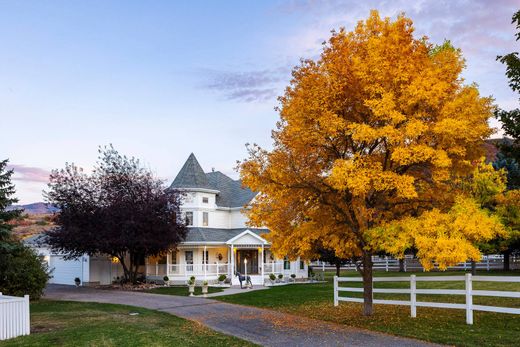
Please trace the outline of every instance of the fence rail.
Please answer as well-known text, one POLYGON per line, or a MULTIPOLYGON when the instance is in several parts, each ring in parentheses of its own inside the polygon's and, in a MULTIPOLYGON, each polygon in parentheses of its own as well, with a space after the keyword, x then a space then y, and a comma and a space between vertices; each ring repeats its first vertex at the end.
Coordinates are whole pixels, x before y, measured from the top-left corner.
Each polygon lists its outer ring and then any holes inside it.
MULTIPOLYGON (((477 270, 485 270, 487 271, 499 269, 503 269, 504 259, 502 255, 485 255, 480 261, 475 264, 477 270)), ((394 271, 399 271, 400 267, 399 260, 391 257, 372 256, 373 270, 394 271)), ((417 258, 411 257, 406 257, 403 261, 403 268, 404 272, 411 271, 424 271, 424 269, 417 258)), ((335 266, 331 264, 317 260, 310 263, 311 266, 325 270, 335 266)), ((448 268, 450 270, 467 270, 471 269, 471 262, 463 262, 448 268)), ((520 257, 516 256, 510 256, 510 269, 520 269, 520 257)), ((353 263, 348 263, 341 266, 341 269, 346 270, 356 270, 356 265, 353 263)), ((437 268, 437 264, 434 264, 434 268, 437 268)))
MULTIPOLYGON (((489 306, 483 305, 473 305, 473 296, 487 296, 513 298, 520 298, 520 292, 508 291, 473 290, 473 282, 479 281, 492 282, 503 282, 520 283, 520 277, 506 276, 473 276, 469 273, 464 276, 418 276, 412 275, 408 277, 387 277, 373 278, 373 282, 410 282, 410 288, 373 288, 373 293, 410 294, 410 300, 390 300, 374 299, 372 303, 377 304, 404 305, 411 307, 411 317, 416 317, 416 307, 423 307, 445 308, 456 309, 466 309, 466 324, 473 324, 473 310, 481 311, 516 314, 520 314, 520 309, 516 308, 489 306), (416 289, 416 282, 443 282, 446 281, 465 281, 465 290, 451 289, 416 289), (465 296, 465 304, 454 303, 428 302, 417 301, 417 294, 440 295, 461 295, 465 296)), ((362 298, 339 296, 339 292, 363 292, 363 288, 355 287, 343 287, 339 285, 340 283, 351 282, 361 282, 364 280, 360 277, 340 277, 334 276, 334 306, 339 306, 339 301, 354 302, 363 302, 362 298)))
POLYGON ((30 335, 29 295, 22 297, 5 296, 0 293, 0 340, 4 340, 23 335, 30 335))

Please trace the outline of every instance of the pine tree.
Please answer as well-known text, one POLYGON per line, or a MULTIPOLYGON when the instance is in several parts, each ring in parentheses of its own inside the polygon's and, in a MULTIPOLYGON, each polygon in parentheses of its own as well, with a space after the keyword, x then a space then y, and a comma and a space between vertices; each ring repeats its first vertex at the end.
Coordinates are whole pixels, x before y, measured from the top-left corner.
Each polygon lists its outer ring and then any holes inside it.
POLYGON ((0 249, 7 247, 9 247, 12 237, 11 233, 12 227, 8 222, 16 218, 21 214, 21 210, 7 210, 8 207, 18 201, 14 196, 15 188, 11 181, 11 177, 13 173, 13 170, 7 170, 7 164, 8 160, 0 161, 0 249))

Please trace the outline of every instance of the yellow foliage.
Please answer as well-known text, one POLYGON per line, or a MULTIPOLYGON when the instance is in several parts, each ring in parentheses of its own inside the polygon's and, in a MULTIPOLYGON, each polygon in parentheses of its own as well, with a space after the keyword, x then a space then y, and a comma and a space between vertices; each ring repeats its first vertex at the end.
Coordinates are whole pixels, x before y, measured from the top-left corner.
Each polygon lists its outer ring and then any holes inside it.
POLYGON ((480 96, 476 85, 465 85, 460 75, 465 65, 461 52, 447 44, 436 48, 425 38, 414 38, 412 20, 401 15, 395 20, 380 17, 377 11, 372 11, 368 19, 359 22, 352 32, 342 29, 333 33, 318 60, 305 60, 293 70, 293 79, 280 100, 280 119, 273 134, 274 146, 270 152, 255 146, 249 148, 249 158, 238 165, 243 183, 259 194, 248 211, 252 226, 264 226, 270 229, 269 239, 275 253, 293 256, 311 257, 316 243, 332 249, 341 257, 365 257, 382 248, 397 255, 404 246, 420 245, 425 261, 437 259, 442 265, 479 256, 472 242, 488 238, 495 219, 473 209, 474 205, 462 200, 452 209, 456 196, 462 194, 460 181, 471 173, 473 165, 483 154, 482 142, 492 133, 487 121, 493 115, 492 99, 480 96), (407 221, 406 225, 417 223, 412 237, 400 226, 392 226, 395 220, 407 221), (392 242, 374 243, 374 231, 381 230, 380 241, 394 238, 392 242), (459 208, 472 213, 461 216, 459 208))
POLYGON ((409 217, 373 229, 371 239, 372 247, 386 251, 398 257, 402 257, 406 249, 413 245, 418 249, 417 255, 426 270, 431 270, 434 262, 438 263, 439 269, 443 270, 460 262, 464 262, 469 259, 476 261, 480 260, 480 252, 475 243, 489 241, 497 237, 505 237, 507 234, 498 216, 490 214, 481 208, 477 202, 470 198, 457 197, 455 204, 448 212, 444 213, 436 209, 424 213, 418 218, 409 217))

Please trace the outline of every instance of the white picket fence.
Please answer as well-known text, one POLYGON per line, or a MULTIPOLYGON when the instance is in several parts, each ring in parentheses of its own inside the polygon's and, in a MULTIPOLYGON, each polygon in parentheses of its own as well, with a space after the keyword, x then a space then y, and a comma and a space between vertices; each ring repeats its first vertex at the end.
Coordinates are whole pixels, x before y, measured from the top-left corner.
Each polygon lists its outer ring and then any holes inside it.
MULTIPOLYGON (((484 296, 514 298, 520 298, 520 292, 510 291, 500 291, 472 290, 473 282, 477 281, 486 282, 513 282, 520 283, 520 277, 508 276, 473 276, 469 273, 464 276, 422 276, 416 277, 414 274, 409 277, 385 277, 373 278, 373 282, 410 282, 410 288, 373 288, 373 293, 410 294, 410 300, 388 300, 374 299, 372 303, 377 304, 404 305, 411 307, 411 317, 416 317, 416 307, 426 307, 460 309, 466 309, 466 320, 467 324, 473 324, 473 310, 481 311, 516 314, 520 314, 520 308, 499 307, 482 305, 473 305, 473 296, 484 296), (427 302, 417 301, 417 294, 440 295, 465 295, 465 304, 455 303, 427 302), (445 281, 465 281, 465 289, 461 290, 453 289, 416 289, 416 282, 443 282, 445 281)), ((340 277, 334 276, 334 306, 339 306, 339 301, 356 302, 363 303, 363 298, 358 298, 339 296, 339 292, 363 292, 363 288, 349 287, 341 287, 338 283, 349 282, 362 282, 362 277, 340 277)))
POLYGON ((30 335, 30 322, 29 299, 28 294, 23 297, 5 296, 0 293, 0 340, 4 340, 23 335, 30 335))

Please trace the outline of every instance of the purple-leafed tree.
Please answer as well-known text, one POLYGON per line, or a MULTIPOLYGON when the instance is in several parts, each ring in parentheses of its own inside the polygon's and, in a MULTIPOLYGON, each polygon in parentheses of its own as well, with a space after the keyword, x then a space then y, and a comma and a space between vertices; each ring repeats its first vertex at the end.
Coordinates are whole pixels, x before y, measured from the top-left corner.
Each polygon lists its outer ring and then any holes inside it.
POLYGON ((106 254, 118 259, 124 271, 124 281, 137 282, 139 261, 148 256, 155 256, 173 248, 184 239, 187 230, 180 218, 180 207, 182 195, 178 192, 164 189, 162 182, 154 177, 150 171, 142 167, 137 159, 120 155, 112 146, 99 148, 99 159, 92 173, 88 174, 74 164, 66 164, 65 168, 53 171, 50 177, 49 189, 45 193, 47 201, 59 208, 56 218, 57 228, 48 232, 48 242, 54 251, 65 253, 67 258, 74 258, 84 255, 106 254))

